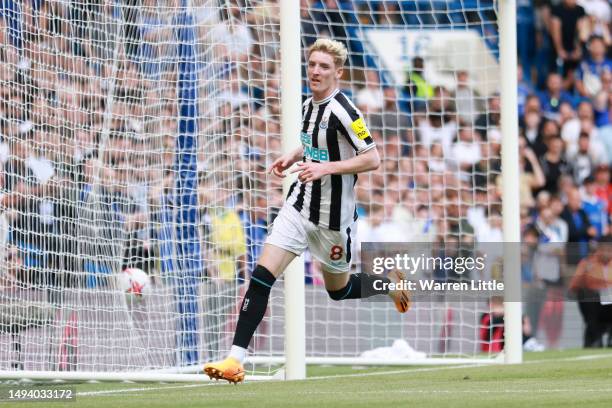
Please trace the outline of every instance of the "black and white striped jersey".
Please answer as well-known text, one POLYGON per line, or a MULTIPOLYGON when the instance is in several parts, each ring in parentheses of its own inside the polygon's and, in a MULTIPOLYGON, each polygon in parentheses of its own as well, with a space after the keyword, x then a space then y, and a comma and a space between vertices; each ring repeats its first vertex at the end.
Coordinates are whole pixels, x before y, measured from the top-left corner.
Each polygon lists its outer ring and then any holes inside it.
MULTIPOLYGON (((304 150, 304 161, 318 162, 346 160, 375 147, 374 142, 361 113, 343 93, 337 90, 325 99, 316 102, 310 97, 303 104, 301 139, 304 150)), ((336 231, 344 230, 357 218, 354 186, 357 180, 357 174, 346 174, 344 175, 328 175, 313 182, 303 183, 298 180, 291 185, 287 198, 287 203, 293 206, 303 216, 316 225, 336 231)))

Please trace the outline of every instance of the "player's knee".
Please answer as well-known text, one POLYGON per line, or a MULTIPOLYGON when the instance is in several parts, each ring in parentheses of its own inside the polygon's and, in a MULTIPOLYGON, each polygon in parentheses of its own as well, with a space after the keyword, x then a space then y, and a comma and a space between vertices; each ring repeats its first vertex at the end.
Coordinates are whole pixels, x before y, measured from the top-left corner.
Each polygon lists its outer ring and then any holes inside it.
POLYGON ((337 291, 330 291, 328 290, 327 292, 330 298, 335 301, 339 301, 343 299, 342 298, 343 290, 337 291))
POLYGON ((330 298, 335 301, 340 301, 346 299, 347 295, 350 291, 350 287, 348 286, 351 284, 347 284, 344 288, 343 288, 339 290, 330 291, 332 290, 327 290, 327 292, 330 298))

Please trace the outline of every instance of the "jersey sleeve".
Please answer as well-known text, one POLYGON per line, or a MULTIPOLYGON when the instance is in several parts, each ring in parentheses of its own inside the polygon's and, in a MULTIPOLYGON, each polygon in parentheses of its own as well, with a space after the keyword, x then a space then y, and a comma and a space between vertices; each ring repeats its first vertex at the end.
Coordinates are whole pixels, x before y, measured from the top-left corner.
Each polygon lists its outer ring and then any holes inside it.
POLYGON ((340 105, 337 112, 335 112, 340 122, 340 130, 348 140, 351 145, 358 154, 362 153, 375 147, 375 144, 370 132, 366 124, 362 113, 357 109, 345 98, 340 100, 339 99, 340 105))

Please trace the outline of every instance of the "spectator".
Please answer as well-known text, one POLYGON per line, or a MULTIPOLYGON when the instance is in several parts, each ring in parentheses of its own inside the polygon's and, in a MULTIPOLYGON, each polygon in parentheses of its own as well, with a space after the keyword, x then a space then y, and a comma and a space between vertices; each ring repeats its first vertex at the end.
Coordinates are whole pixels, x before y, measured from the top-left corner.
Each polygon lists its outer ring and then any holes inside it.
POLYGON ((352 15, 350 11, 351 4, 342 2, 341 0, 322 0, 320 4, 315 3, 315 8, 319 9, 313 13, 314 19, 317 24, 317 29, 319 36, 327 37, 344 42, 348 42, 349 38, 346 28, 348 24, 352 22, 352 15))
POLYGON ((590 223, 588 215, 584 210, 580 193, 577 189, 573 189, 568 194, 568 202, 560 217, 567 223, 568 229, 568 242, 572 245, 568 248, 567 255, 567 264, 571 266, 577 265, 580 260, 587 256, 587 242, 597 235, 597 231, 590 223))
POLYGON ((465 243, 469 240, 473 241, 474 229, 468 220, 468 207, 465 203, 460 194, 455 190, 448 189, 446 192, 445 211, 444 217, 447 221, 448 230, 446 235, 453 235, 456 237, 460 237, 461 243, 465 243))
POLYGON ((602 75, 602 87, 606 90, 601 90, 593 99, 593 107, 595 118, 595 125, 598 129, 598 132, 612 123, 612 118, 610 114, 612 106, 612 101, 609 96, 612 92, 612 87, 609 85, 612 84, 612 72, 605 71, 602 75))
POLYGON ((51 210, 48 202, 44 202, 42 198, 45 183, 54 175, 54 164, 44 156, 44 149, 41 144, 34 140, 37 136, 30 124, 21 127, 22 133, 15 139, 11 149, 12 156, 5 165, 4 180, 5 191, 20 195, 24 198, 19 201, 19 206, 15 207, 18 211, 12 222, 12 239, 15 244, 22 249, 29 247, 27 262, 41 267, 43 260, 40 256, 28 256, 43 250, 41 239, 41 226, 42 214, 49 215, 51 210))
POLYGON ((313 44, 316 41, 318 34, 317 28, 313 20, 311 12, 313 6, 314 0, 300 0, 301 33, 303 47, 306 48, 313 44))
POLYGON ((428 171, 435 174, 444 174, 448 171, 447 161, 444 157, 443 147, 442 147, 441 143, 436 142, 431 145, 429 155, 425 156, 428 158, 427 165, 428 171))
POLYGON ((373 195, 373 200, 370 206, 370 211, 367 217, 358 219, 358 233, 357 242, 408 242, 409 238, 400 224, 391 221, 391 214, 385 214, 385 207, 383 204, 384 200, 382 192, 375 192, 373 195))
POLYGON ((470 175, 468 171, 473 168, 473 166, 481 160, 481 148, 480 148, 478 136, 471 127, 467 126, 459 129, 458 133, 458 137, 451 146, 449 159, 455 168, 459 171, 461 181, 468 181, 470 175))
POLYGON ((563 142, 561 138, 557 136, 550 136, 546 141, 547 151, 544 156, 540 159, 540 164, 542 168, 546 181, 543 189, 554 195, 558 192, 558 181, 561 175, 569 173, 570 168, 563 156, 563 142))
POLYGON ((539 213, 535 225, 539 233, 539 242, 533 262, 533 267, 537 282, 545 289, 541 296, 541 307, 539 324, 546 334, 548 348, 556 348, 561 334, 563 316, 562 287, 561 265, 568 236, 568 229, 566 223, 557 217, 550 207, 539 208, 539 213))
POLYGON ((586 41, 585 35, 586 34, 586 14, 583 8, 576 4, 576 0, 562 0, 562 3, 552 8, 552 16, 550 30, 558 65, 564 69, 564 75, 576 68, 582 55, 582 42, 586 41))
POLYGON ((611 21, 611 9, 609 1, 605 0, 578 0, 578 4, 583 7, 588 17, 585 32, 591 35, 601 36, 605 41, 606 46, 612 45, 609 27, 611 21))
MULTIPOLYGON (((529 0, 519 0, 517 3, 517 45, 519 61, 519 100, 520 102, 520 85, 523 78, 523 68, 525 72, 525 77, 527 84, 532 84, 532 68, 534 60, 536 48, 535 37, 535 12, 533 2, 529 0)), ((522 114, 520 106, 522 104, 519 102, 519 114, 522 114)))
MULTIPOLYGON (((498 296, 494 296, 489 299, 488 312, 481 315, 479 332, 480 350, 483 352, 493 353, 502 351, 504 347, 504 309, 503 298, 498 296)), ((543 351, 544 347, 535 338, 535 330, 533 330, 529 316, 524 315, 522 319, 522 334, 523 350, 528 351, 543 351)))
POLYGON ((455 119, 453 106, 447 91, 441 87, 436 88, 435 97, 429 101, 429 108, 424 120, 421 120, 418 126, 418 134, 420 143, 427 148, 432 144, 436 142, 441 143, 443 148, 445 157, 450 157, 450 148, 457 131, 457 125, 455 119))
POLYGON ((357 21, 362 25, 372 25, 376 23, 374 18, 373 11, 369 2, 363 2, 356 5, 357 10, 356 11, 357 21))
POLYGON ((588 56, 580 64, 577 71, 576 89, 580 95, 587 98, 591 98, 597 95, 602 89, 602 78, 604 71, 608 72, 612 72, 612 61, 606 55, 606 46, 602 37, 596 36, 592 36, 588 43, 588 56))
POLYGON ((474 123, 478 115, 483 111, 484 107, 480 96, 471 83, 470 80, 468 71, 463 70, 457 72, 456 87, 453 97, 454 97, 458 118, 470 125, 474 123))
POLYGON ((559 285, 561 282, 561 257, 564 253, 565 244, 568 239, 568 227, 565 221, 559 218, 550 207, 545 206, 540 208, 534 225, 538 232, 540 244, 536 252, 536 259, 534 261, 534 272, 539 280, 548 285, 559 285))
MULTIPOLYGON (((13 289, 18 285, 23 287, 24 284, 28 286, 32 284, 32 275, 28 273, 18 249, 16 246, 7 243, 5 249, 1 264, 0 265, 0 292, 13 289)), ((31 320, 31 315, 26 317, 31 320)))
MULTIPOLYGON (((78 218, 75 210, 77 205, 81 170, 72 160, 69 155, 68 144, 55 130, 44 128, 29 130, 28 135, 30 142, 27 152, 23 149, 20 154, 27 153, 27 158, 21 162, 23 167, 12 174, 13 191, 23 193, 23 198, 20 202, 20 211, 12 221, 14 243, 25 252, 24 260, 27 266, 36 271, 31 283, 51 287, 59 287, 72 286, 76 280, 73 272, 80 270, 77 256, 77 232, 75 225, 78 218)), ((54 298, 61 295, 61 291, 50 291, 54 298)))
POLYGON ((539 95, 543 112, 545 117, 551 120, 559 120, 559 110, 562 103, 566 102, 572 105, 573 103, 573 99, 571 95, 562 89, 562 79, 561 75, 555 72, 550 72, 546 82, 546 90, 540 93, 539 95))
POLYGON ((232 111, 234 111, 244 105, 248 105, 252 100, 242 87, 242 82, 239 76, 238 70, 235 69, 230 72, 228 79, 221 84, 225 88, 218 97, 219 103, 229 103, 231 107, 232 111))
POLYGON ((164 39, 171 35, 173 29, 167 20, 168 16, 164 14, 157 5, 156 0, 145 0, 142 8, 139 13, 138 28, 140 32, 139 57, 139 61, 140 70, 146 79, 153 81, 159 81, 164 70, 170 68, 166 62, 169 58, 173 56, 174 49, 166 45, 164 39))
POLYGON ((544 208, 546 208, 550 206, 550 204, 552 196, 548 191, 542 190, 537 194, 536 199, 536 207, 538 211, 544 208))
POLYGON ((546 146, 543 139, 542 129, 544 122, 541 111, 541 105, 539 97, 535 95, 529 95, 526 100, 524 115, 520 119, 519 124, 524 133, 528 147, 530 147, 539 158, 546 152, 546 146))
POLYGON ((491 297, 488 308, 491 311, 488 313, 484 313, 480 318, 479 340, 480 344, 480 352, 493 353, 501 352, 504 347, 504 309, 503 298, 499 297, 491 297))
POLYGON ((569 103, 566 102, 561 104, 559 111, 559 119, 558 123, 561 129, 561 136, 568 151, 574 150, 577 148, 577 144, 581 123, 577 116, 575 111, 569 103))
POLYGON ((384 103, 382 111, 370 115, 368 123, 371 130, 380 130, 383 142, 394 136, 399 136, 401 147, 401 155, 406 157, 409 153, 410 145, 414 143, 412 131, 412 122, 409 115, 399 109, 397 94, 395 87, 385 87, 383 90, 384 103))
POLYGON ((562 133, 563 138, 569 146, 576 145, 581 132, 587 132, 590 136, 590 143, 594 149, 601 151, 605 151, 605 146, 602 145, 598 134, 600 130, 595 127, 595 119, 593 105, 587 100, 580 102, 577 109, 577 119, 568 120, 563 126, 562 133))
POLYGON ((545 86, 545 81, 548 74, 551 70, 556 69, 553 41, 552 41, 549 28, 552 20, 551 11, 552 5, 548 2, 533 3, 536 8, 535 12, 536 18, 535 22, 536 34, 534 40, 536 49, 535 62, 537 75, 535 85, 536 88, 541 89, 545 86))
MULTIPOLYGON (((600 239, 596 249, 586 258, 581 260, 569 285, 569 290, 576 295, 580 312, 585 324, 583 346, 586 348, 603 346, 602 337, 606 325, 612 324, 612 290, 612 277, 608 272, 611 266, 612 238, 608 236, 600 239)), ((608 347, 612 346, 612 339, 608 337, 608 347)))
POLYGON ((560 199, 563 205, 567 204, 568 198, 571 193, 577 186, 574 181, 572 176, 568 174, 563 174, 560 178, 558 182, 559 192, 556 196, 560 199))
POLYGON ((357 92, 355 100, 358 108, 365 114, 379 112, 382 110, 384 103, 384 96, 382 91, 378 74, 375 70, 366 70, 365 75, 365 86, 357 92))
POLYGON ((611 178, 610 169, 608 165, 601 165, 597 167, 595 174, 595 195, 605 202, 608 212, 612 217, 612 183, 611 178))
POLYGON ((477 189, 472 204, 467 212, 467 220, 473 228, 475 232, 477 242, 489 242, 480 239, 479 236, 481 230, 483 229, 488 232, 488 228, 489 226, 487 218, 489 207, 487 200, 486 190, 481 189, 477 189))
POLYGON ((492 211, 488 216, 484 223, 480 224, 478 228, 472 224, 474 228, 475 232, 475 237, 477 242, 490 243, 496 243, 503 242, 502 219, 501 212, 497 211, 492 211))
POLYGON ((598 133, 600 137, 602 143, 602 147, 607 153, 609 160, 612 161, 612 124, 611 124, 601 127, 603 128, 598 129, 598 133))
POLYGON ((425 77, 426 73, 424 59, 421 57, 414 57, 412 60, 412 66, 411 71, 408 72, 405 87, 405 91, 409 98, 411 103, 411 112, 421 112, 425 110, 427 100, 431 99, 434 95, 434 87, 428 83, 425 77))
POLYGON ((524 301, 525 311, 527 315, 532 323, 532 333, 535 337, 537 333, 541 308, 543 303, 542 299, 545 297, 545 289, 544 289, 535 273, 534 264, 535 257, 539 242, 540 237, 537 229, 532 222, 527 222, 522 226, 521 253, 521 269, 522 281, 524 286, 523 290, 526 296, 524 301))
POLYGON ((530 319, 528 315, 523 315, 522 322, 522 326, 523 350, 530 352, 540 352, 546 350, 545 346, 538 342, 535 336, 535 332, 532 327, 533 327, 530 319))
POLYGON ((563 213, 564 207, 563 201, 559 195, 554 195, 550 197, 549 205, 555 217, 559 222, 563 222, 565 225, 564 229, 567 231, 567 225, 561 218, 561 214, 563 213))
POLYGON ((589 219, 590 224, 595 228, 596 232, 595 239, 609 234, 609 230, 608 209, 604 200, 603 200, 596 195, 596 187, 594 176, 588 176, 584 181, 581 189, 582 201, 582 206, 589 219))
POLYGON ((249 7, 245 19, 255 36, 257 49, 254 53, 259 56, 265 61, 270 61, 277 60, 280 43, 280 35, 278 27, 280 26, 280 3, 276 0, 263 0, 249 7))
POLYGON ((519 170, 521 171, 520 180, 520 200, 521 206, 528 208, 532 208, 535 203, 533 199, 533 192, 544 186, 546 182, 546 177, 534 153, 527 145, 524 138, 519 139, 519 170))
MULTIPOLYGON (((549 120, 545 120, 540 130, 542 135, 542 139, 545 141, 549 140, 553 138, 559 138, 560 133, 560 129, 557 121, 549 120)), ((564 148, 566 146, 562 145, 564 148)))
POLYGON ((132 208, 128 209, 133 213, 127 219, 127 228, 130 233, 131 240, 126 249, 128 253, 129 265, 143 270, 148 273, 152 272, 153 265, 152 258, 152 239, 150 226, 152 209, 152 196, 156 187, 152 181, 147 154, 151 151, 151 146, 145 138, 134 138, 131 142, 131 153, 129 166, 130 176, 127 180, 129 204, 132 208))
POLYGON ((62 277, 61 282, 63 286, 81 285, 74 273, 82 269, 82 261, 79 256, 79 213, 80 209, 79 200, 85 177, 85 165, 83 159, 76 156, 74 149, 74 140, 70 140, 71 135, 64 131, 59 132, 54 129, 49 129, 44 133, 45 139, 42 146, 46 151, 45 156, 54 163, 55 175, 47 182, 45 190, 46 200, 52 211, 48 216, 47 225, 46 248, 49 252, 47 257, 48 267, 56 274, 62 277))
POLYGON ((148 217, 149 211, 149 187, 146 181, 146 165, 136 152, 143 148, 132 136, 117 130, 108 141, 108 150, 107 165, 111 171, 108 176, 112 177, 109 204, 112 209, 113 227, 111 242, 120 237, 126 241, 113 243, 123 249, 122 269, 130 267, 142 269, 148 273, 150 268, 148 247, 149 243, 148 217))
POLYGON ((211 242, 214 255, 216 260, 212 270, 213 276, 220 278, 224 282, 231 282, 240 277, 244 277, 244 270, 246 263, 244 258, 246 254, 246 244, 243 225, 241 223, 239 215, 231 206, 229 201, 225 202, 221 199, 228 195, 230 191, 223 191, 220 188, 219 203, 213 210, 211 214, 211 242))
POLYGON ((402 14, 397 3, 393 1, 382 1, 377 3, 375 13, 376 24, 383 26, 390 25, 397 25, 402 24, 402 14))
POLYGON ((576 184, 580 185, 588 176, 592 174, 598 164, 607 164, 607 157, 605 157, 605 151, 596 149, 590 142, 590 137, 588 133, 582 132, 579 137, 578 144, 575 148, 568 148, 566 154, 566 159, 567 163, 571 163, 572 172, 576 184))
POLYGON ((501 112, 500 97, 497 93, 489 97, 486 111, 480 114, 476 120, 475 129, 480 135, 482 141, 492 141, 496 140, 499 141, 500 136, 499 132, 500 126, 501 112))
POLYGON ((525 112, 525 106, 527 99, 529 95, 533 94, 533 90, 529 82, 524 77, 524 71, 523 67, 520 63, 517 67, 517 81, 518 87, 517 86, 518 107, 518 111, 519 117, 523 116, 525 112))
POLYGON ((226 62, 247 62, 254 42, 254 40, 249 28, 244 21, 242 9, 236 5, 227 6, 222 9, 222 22, 216 25, 211 32, 211 44, 214 44, 216 51, 216 55, 221 56, 226 62))

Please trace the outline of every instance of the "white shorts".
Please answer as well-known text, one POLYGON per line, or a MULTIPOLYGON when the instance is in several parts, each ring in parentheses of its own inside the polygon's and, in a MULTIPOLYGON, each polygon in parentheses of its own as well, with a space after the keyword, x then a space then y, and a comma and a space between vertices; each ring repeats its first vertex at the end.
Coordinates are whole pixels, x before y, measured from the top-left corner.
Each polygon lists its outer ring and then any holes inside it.
POLYGON ((267 238, 266 243, 282 248, 299 256, 308 248, 312 256, 322 263, 324 271, 334 273, 344 273, 350 271, 352 256, 351 244, 356 234, 356 222, 344 230, 336 231, 318 227, 298 213, 292 205, 284 204, 273 223, 271 232, 267 238))

